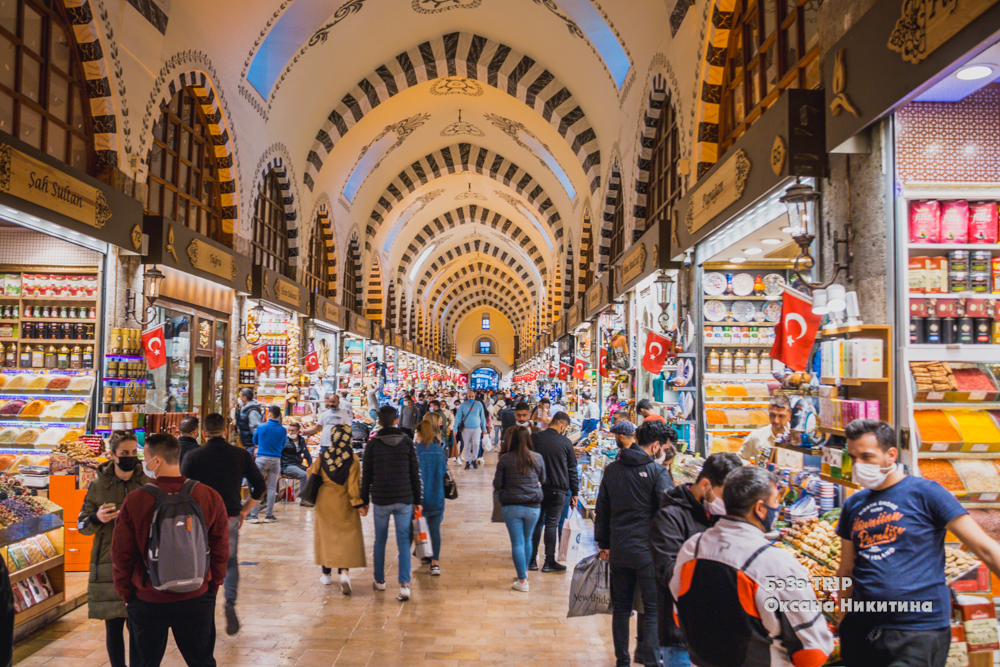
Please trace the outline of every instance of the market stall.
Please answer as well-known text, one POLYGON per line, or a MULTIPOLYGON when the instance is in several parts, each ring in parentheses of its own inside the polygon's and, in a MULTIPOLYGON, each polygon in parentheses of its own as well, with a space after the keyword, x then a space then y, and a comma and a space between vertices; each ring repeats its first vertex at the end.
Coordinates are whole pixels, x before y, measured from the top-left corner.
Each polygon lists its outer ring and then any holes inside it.
POLYGON ((347 311, 347 327, 341 339, 340 363, 337 375, 339 393, 347 391, 354 413, 367 412, 366 381, 378 381, 378 377, 373 374, 366 375, 368 341, 371 335, 371 321, 352 311, 347 311))

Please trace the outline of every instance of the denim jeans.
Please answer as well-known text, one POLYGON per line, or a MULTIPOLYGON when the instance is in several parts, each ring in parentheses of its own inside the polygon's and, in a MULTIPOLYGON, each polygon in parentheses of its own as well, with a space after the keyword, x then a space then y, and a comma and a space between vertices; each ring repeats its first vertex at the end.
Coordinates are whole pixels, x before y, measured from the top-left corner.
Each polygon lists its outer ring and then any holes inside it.
POLYGON ((560 536, 557 530, 569 494, 569 490, 543 489, 543 499, 540 510, 540 516, 533 532, 531 553, 529 557, 529 563, 535 559, 544 534, 544 554, 546 563, 555 562, 557 542, 560 536))
POLYGON ((232 607, 236 602, 239 582, 238 551, 240 516, 235 517, 229 517, 228 521, 229 551, 229 558, 227 564, 227 568, 223 586, 225 604, 232 607))
MULTIPOLYGON (((281 470, 280 457, 268 457, 258 456, 256 459, 256 465, 265 478, 267 491, 267 498, 266 517, 273 517, 274 506, 277 493, 277 487, 281 470)), ((257 503, 251 511, 250 518, 257 518, 259 514, 262 503, 257 503)))
POLYGON ((690 658, 687 649, 683 648, 669 647, 660 647, 660 651, 663 667, 691 667, 690 658))
POLYGON ((527 568, 531 555, 533 543, 532 538, 534 528, 539 519, 540 508, 520 505, 508 505, 501 508, 501 512, 511 540, 512 556, 518 579, 523 580, 527 578, 527 568))
POLYGON ((466 462, 470 463, 477 460, 479 450, 481 446, 481 442, 482 428, 462 428, 462 438, 465 448, 465 454, 466 462))
POLYGON ((399 564, 398 565, 398 581, 401 585, 410 583, 411 556, 410 550, 413 510, 413 505, 397 503, 390 505, 373 505, 374 513, 375 536, 374 553, 374 577, 377 582, 385 582, 385 552, 387 541, 390 515, 394 521, 399 564))
POLYGON ((443 519, 443 511, 432 515, 425 515, 428 526, 433 552, 432 561, 438 561, 440 557, 441 539, 440 529, 443 519))
POLYGON ((502 426, 498 424, 494 426, 493 444, 495 450, 499 450, 501 439, 502 441, 502 426))
POLYGON ((636 587, 640 590, 645 612, 641 634, 642 642, 636 648, 635 661, 645 665, 659 665, 656 575, 652 563, 639 569, 611 565, 611 596, 613 608, 612 630, 615 654, 618 667, 630 667, 632 661, 629 655, 629 622, 633 609, 636 587))
POLYGON ((298 480, 296 490, 296 497, 301 499, 301 495, 302 487, 307 477, 307 471, 299 465, 287 465, 282 467, 281 472, 282 475, 298 480))

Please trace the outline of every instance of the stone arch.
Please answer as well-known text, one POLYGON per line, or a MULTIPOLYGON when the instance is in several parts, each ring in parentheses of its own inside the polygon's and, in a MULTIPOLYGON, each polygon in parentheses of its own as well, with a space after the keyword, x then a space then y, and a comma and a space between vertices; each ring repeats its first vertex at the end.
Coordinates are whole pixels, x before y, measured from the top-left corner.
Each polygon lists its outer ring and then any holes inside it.
MULTIPOLYGON (((229 128, 229 124, 223 113, 215 85, 206 72, 199 70, 192 70, 174 74, 166 84, 153 92, 152 103, 147 110, 147 117, 170 101, 179 90, 190 86, 199 100, 215 144, 220 202, 222 214, 221 222, 223 233, 227 234, 238 235, 239 214, 238 205, 237 171, 234 159, 234 145, 229 128)), ((140 148, 142 159, 142 171, 145 176, 148 169, 147 161, 153 139, 152 132, 152 122, 140 148)))
POLYGON ((588 287, 588 275, 592 276, 594 271, 595 243, 591 212, 589 206, 584 211, 581 227, 580 256, 577 290, 577 298, 582 300, 588 287))
POLYGON ((391 275, 388 282, 388 286, 386 292, 386 301, 384 327, 391 330, 395 329, 397 325, 396 291, 396 279, 394 275, 391 275))
POLYGON ((500 247, 483 241, 476 240, 471 244, 467 242, 449 249, 435 259, 425 273, 419 284, 419 288, 421 292, 425 289, 432 276, 449 263, 466 253, 476 253, 481 252, 497 259, 511 268, 516 276, 521 279, 533 296, 537 296, 538 289, 527 270, 512 256, 500 247))
POLYGON ((400 92, 416 85, 446 77, 470 79, 489 85, 518 99, 536 111, 564 137, 576 155, 590 183, 591 192, 596 192, 600 185, 600 152, 596 135, 580 106, 566 87, 554 75, 531 58, 503 44, 475 34, 455 32, 422 43, 398 55, 361 80, 332 110, 318 133, 307 157, 308 165, 303 180, 312 192, 316 177, 336 143, 371 110, 400 92))
POLYGON ((315 217, 327 254, 327 293, 335 300, 337 295, 337 269, 338 265, 336 247, 336 238, 333 227, 333 223, 328 206, 324 203, 319 206, 315 217))
POLYGON ((538 210, 540 220, 546 222, 554 238, 558 240, 564 235, 561 217, 552 200, 538 181, 526 170, 498 153, 467 143, 460 143, 433 152, 414 162, 397 175, 381 195, 371 214, 366 233, 366 244, 370 244, 396 204, 420 187, 444 175, 472 172, 491 178, 513 189, 538 210))
POLYGON ((448 305, 453 309, 444 315, 443 331, 454 337, 457 326, 468 313, 477 308, 487 305, 494 308, 505 316, 516 331, 520 325, 522 327, 527 325, 527 312, 519 310, 502 301, 485 291, 477 291, 477 292, 462 296, 448 305))
POLYGON ((572 244, 568 244, 566 248, 565 261, 565 272, 562 283, 559 287, 559 291, 563 294, 563 302, 567 307, 575 303, 574 276, 574 256, 572 244))
POLYGON ((380 260, 378 255, 374 255, 372 261, 368 274, 369 276, 366 292, 365 307, 365 316, 369 319, 383 326, 385 313, 384 302, 385 290, 384 290, 382 269, 380 260))
POLYGON ((301 247, 294 193, 291 181, 288 174, 288 169, 284 157, 278 156, 268 161, 257 175, 253 188, 251 201, 256 202, 259 191, 268 175, 273 171, 279 183, 282 193, 282 202, 284 207, 288 245, 288 263, 290 267, 298 267, 301 247))
POLYGON ((610 247, 612 235, 612 225, 614 214, 615 202, 621 189, 621 177, 617 155, 611 170, 605 195, 605 202, 597 257, 597 271, 602 272, 606 270, 610 257, 610 247))
POLYGON ((708 0, 712 3, 711 20, 704 60, 701 66, 697 116, 698 120, 695 150, 695 160, 697 167, 696 178, 698 179, 714 165, 718 158, 719 130, 723 79, 727 50, 735 16, 736 0, 708 0))
POLYGON ((652 151, 659 121, 663 108, 668 96, 666 78, 661 74, 655 74, 651 82, 649 93, 646 100, 640 132, 635 189, 633 243, 645 232, 647 210, 646 206, 652 151))
POLYGON ((446 302, 452 292, 464 289, 487 289, 496 296, 504 298, 509 302, 525 309, 530 307, 531 301, 527 296, 520 294, 510 286, 509 275, 505 272, 501 272, 495 277, 488 278, 476 276, 466 279, 460 275, 456 280, 453 274, 445 284, 444 282, 429 300, 429 304, 432 309, 440 310, 444 307, 437 305, 443 296, 446 302))
MULTIPOLYGON (((360 310, 364 303, 364 284, 362 274, 360 247, 356 230, 351 235, 347 245, 347 251, 345 254, 345 274, 353 268, 354 286, 354 291, 353 295, 355 302, 355 308, 360 310)), ((347 304, 347 300, 343 298, 347 296, 346 291, 347 287, 345 283, 341 288, 343 294, 341 303, 347 304)))
POLYGON ((547 268, 544 260, 537 248, 519 225, 510 219, 483 206, 471 204, 446 212, 430 221, 414 234, 413 239, 400 259, 397 270, 400 275, 406 275, 413 260, 420 256, 425 247, 432 242, 436 235, 464 224, 477 224, 486 226, 507 236, 518 245, 533 262, 542 276, 547 275, 547 268))

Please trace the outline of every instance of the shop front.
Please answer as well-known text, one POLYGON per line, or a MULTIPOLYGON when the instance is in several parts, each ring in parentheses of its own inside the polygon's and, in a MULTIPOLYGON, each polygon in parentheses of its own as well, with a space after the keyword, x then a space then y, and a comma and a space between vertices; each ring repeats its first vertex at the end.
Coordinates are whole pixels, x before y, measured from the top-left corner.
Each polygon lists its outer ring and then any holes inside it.
POLYGON ((102 359, 106 350, 138 355, 139 339, 133 329, 123 333, 109 298, 129 261, 142 249, 142 204, 0 131, 0 281, 0 461, 0 491, 7 500, 0 523, 0 553, 7 561, 15 594, 15 641, 85 602, 86 578, 66 573, 88 570, 90 539, 77 535, 75 519, 103 448, 102 438, 93 434, 104 424, 100 412, 103 384, 139 399, 144 379, 137 365, 128 366, 129 381, 103 382, 102 359), (36 489, 41 496, 26 502, 24 492, 36 489))
POLYGON ((341 345, 341 337, 346 325, 345 321, 348 311, 342 306, 325 297, 314 293, 312 297, 312 316, 306 325, 306 353, 304 365, 304 376, 309 378, 309 384, 303 386, 301 403, 312 405, 312 414, 317 414, 321 411, 326 395, 336 393, 338 388, 337 375, 341 345), (314 360, 308 356, 315 352, 314 360))
POLYGON ((355 412, 367 412, 367 390, 366 381, 380 387, 379 376, 367 373, 367 364, 368 344, 372 330, 372 323, 354 311, 347 311, 346 329, 341 341, 340 365, 338 375, 338 390, 341 394, 346 391, 355 412))

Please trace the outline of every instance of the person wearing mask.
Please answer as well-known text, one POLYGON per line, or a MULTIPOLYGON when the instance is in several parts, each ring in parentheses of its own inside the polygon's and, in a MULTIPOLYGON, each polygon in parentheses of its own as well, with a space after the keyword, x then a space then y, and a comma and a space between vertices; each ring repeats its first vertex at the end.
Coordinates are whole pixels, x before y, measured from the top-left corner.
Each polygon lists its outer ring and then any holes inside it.
POLYGON ((368 414, 373 420, 377 418, 378 409, 380 408, 378 383, 372 383, 367 394, 367 398, 368 414))
POLYGON ((462 435, 457 424, 457 415, 459 407, 461 407, 462 401, 454 397, 454 392, 452 392, 453 396, 450 400, 452 405, 452 413, 456 418, 456 425, 453 431, 453 436, 451 444, 451 450, 449 454, 450 459, 457 465, 461 464, 460 452, 463 446, 462 435))
POLYGON ((540 508, 543 498, 542 486, 546 481, 546 469, 541 455, 531 450, 531 434, 526 426, 515 426, 511 428, 509 450, 499 456, 493 483, 494 489, 498 496, 502 516, 511 540, 512 556, 517 576, 512 588, 520 592, 528 592, 527 567, 531 557, 533 532, 540 515, 540 508))
MULTIPOLYGON (((757 466, 742 466, 729 473, 725 480, 723 496, 726 512, 712 527, 689 538, 677 554, 669 587, 692 664, 788 667, 820 667, 833 650, 833 638, 823 614, 819 612, 809 573, 790 552, 775 546, 765 535, 772 530, 780 505, 777 476, 757 466), (774 580, 807 582, 801 586, 774 586, 774 580), (775 602, 784 605, 780 611, 773 606, 775 602)), ((845 659, 845 664, 860 664, 845 659)))
POLYGON ((405 396, 404 403, 399 418, 399 427, 411 440, 414 436, 414 431, 420 419, 419 409, 415 404, 412 396, 405 396))
POLYGON ((583 405, 581 412, 582 425, 580 440, 585 440, 593 432, 597 430, 600 420, 600 410, 598 405, 592 399, 589 393, 582 393, 581 398, 583 405))
POLYGON ((908 606, 905 610, 867 609, 847 612, 839 624, 844 664, 871 667, 894 665, 924 665, 940 667, 945 664, 951 640, 950 629, 951 599, 944 572, 946 532, 954 535, 995 575, 1000 577, 1000 545, 988 536, 950 491, 934 481, 905 474, 900 464, 895 428, 878 420, 858 419, 846 426, 847 451, 852 460, 852 481, 865 488, 845 499, 837 529, 842 545, 837 581, 849 576, 853 586, 840 593, 841 598, 857 604, 901 601, 908 606), (930 610, 916 603, 931 601, 930 610))
POLYGON ((707 458, 695 482, 674 487, 663 495, 658 512, 654 516, 650 530, 651 545, 657 580, 657 598, 660 652, 664 667, 690 667, 690 662, 683 634, 674 622, 672 611, 674 602, 669 587, 678 553, 685 542, 691 537, 708 529, 727 512, 722 498, 726 476, 743 465, 736 453, 716 453, 707 458))
POLYGON ((429 409, 429 405, 426 393, 421 391, 418 395, 418 399, 416 405, 418 412, 418 422, 424 418, 429 409))
MULTIPOLYGON (((168 632, 172 631, 179 652, 190 667, 215 667, 214 651, 216 640, 215 609, 216 595, 225 578, 227 561, 229 557, 228 520, 225 504, 219 494, 208 485, 186 480, 180 473, 180 446, 175 436, 157 433, 146 436, 143 450, 145 467, 154 477, 152 484, 127 494, 115 522, 112 538, 111 553, 114 588, 126 604, 129 631, 134 637, 134 646, 138 655, 130 659, 130 664, 142 667, 160 667, 166 648, 168 632), (202 584, 193 591, 182 593, 160 590, 151 583, 148 561, 150 532, 158 504, 157 496, 149 487, 168 497, 187 488, 193 502, 199 506, 204 522, 208 552, 208 568, 202 584)), ((191 554, 192 558, 204 558, 206 554, 191 554)))
MULTIPOLYGON (((124 631, 127 614, 125 603, 114 588, 112 570, 111 547, 114 524, 127 495, 150 481, 139 463, 137 438, 133 431, 118 430, 112 433, 108 447, 110 460, 99 468, 87 491, 78 519, 78 530, 80 534, 94 537, 90 555, 90 572, 88 580, 88 618, 104 620, 108 658, 111 667, 126 667, 124 631)), ((137 658, 133 640, 130 650, 134 662, 137 658)))
POLYGON ((422 491, 419 464, 414 443, 403 431, 396 427, 398 413, 393 406, 385 406, 379 410, 379 432, 368 444, 363 457, 361 495, 364 506, 373 505, 375 531, 373 588, 377 591, 385 591, 385 549, 388 537, 389 519, 393 518, 399 558, 398 565, 399 601, 409 601, 411 568, 410 557, 411 525, 414 510, 421 511, 422 491))
POLYGON ((486 414, 482 403, 476 400, 475 392, 469 389, 465 396, 465 400, 458 408, 456 412, 457 430, 460 434, 465 450, 466 463, 465 470, 472 468, 478 468, 478 450, 483 430, 486 426, 486 414))
POLYGON ((228 520, 229 555, 224 583, 224 610, 227 621, 226 633, 233 636, 240 630, 240 623, 235 610, 239 580, 239 560, 238 556, 239 530, 252 508, 256 506, 266 491, 266 482, 252 455, 245 449, 231 445, 225 438, 225 419, 220 413, 211 413, 204 418, 202 434, 204 445, 184 458, 181 465, 181 472, 186 477, 203 483, 215 490, 221 497, 226 509, 228 520), (244 478, 249 486, 249 494, 246 500, 241 499, 244 478))
POLYGON ((557 529, 568 499, 570 508, 575 507, 579 492, 579 484, 576 455, 572 442, 564 435, 571 422, 566 412, 559 412, 552 417, 549 428, 531 435, 532 449, 541 455, 545 464, 546 478, 542 488, 543 498, 540 508, 540 517, 533 532, 531 556, 529 560, 529 569, 537 569, 537 552, 544 532, 545 559, 541 568, 542 572, 565 572, 567 568, 556 561, 557 529))
POLYGON ((498 396, 489 409, 493 428, 493 441, 497 446, 500 443, 504 429, 500 416, 505 407, 505 402, 498 396))
POLYGON ((454 432, 454 413, 447 408, 447 402, 442 400, 433 400, 430 404, 430 410, 434 413, 441 415, 441 438, 446 457, 448 457, 453 444, 454 432))
POLYGON ((316 460, 310 464, 308 472, 320 476, 321 485, 317 493, 314 527, 314 547, 315 561, 321 568, 320 582, 324 585, 331 585, 333 568, 337 568, 342 595, 350 595, 352 591, 349 569, 366 567, 365 547, 362 530, 361 517, 366 516, 368 509, 361 497, 360 487, 361 465, 353 449, 350 425, 339 424, 332 427, 330 446, 322 450, 316 460))
POLYGON ((531 410, 527 403, 523 401, 515 405, 514 414, 515 421, 513 425, 505 430, 501 442, 499 451, 500 455, 510 450, 510 440, 514 431, 514 427, 521 426, 528 428, 531 435, 535 434, 539 431, 531 421, 531 410))
POLYGON ((301 498, 302 487, 307 477, 307 467, 312 464, 312 457, 309 451, 306 440, 300 433, 301 428, 299 423, 293 421, 286 426, 287 438, 281 453, 281 475, 293 478, 298 481, 296 493, 302 505, 311 506, 301 498))
POLYGON ((325 409, 319 416, 315 425, 301 431, 303 436, 309 436, 321 431, 320 450, 330 446, 331 430, 334 425, 344 424, 351 426, 353 422, 353 416, 350 411, 341 408, 341 397, 335 393, 329 393, 324 397, 325 409))
POLYGON ((416 447, 421 476, 423 496, 423 515, 427 521, 433 552, 431 559, 421 559, 426 564, 430 564, 430 576, 440 576, 441 526, 445 509, 444 480, 447 468, 447 458, 442 445, 438 428, 433 413, 429 413, 418 425, 417 432, 418 443, 416 447))
POLYGON ((180 434, 178 440, 182 448, 181 461, 189 453, 198 449, 199 445, 197 438, 199 427, 199 418, 193 415, 189 415, 181 420, 178 427, 180 434))
POLYGON ((479 445, 476 458, 478 465, 483 465, 484 445, 484 441, 491 438, 493 427, 493 421, 489 403, 489 395, 480 391, 477 396, 477 400, 482 406, 485 417, 485 424, 482 430, 480 437, 479 445))
POLYGON ((539 400, 531 414, 531 420, 537 429, 542 430, 547 429, 552 416, 550 410, 551 403, 548 398, 543 397, 539 400))
POLYGON ((281 472, 281 454, 287 440, 287 431, 281 423, 281 409, 276 405, 271 405, 268 409, 269 420, 259 426, 254 436, 254 443, 257 448, 256 465, 266 480, 267 490, 267 503, 265 517, 262 521, 259 517, 261 504, 255 505, 250 512, 249 523, 255 524, 262 523, 271 523, 277 521, 273 514, 275 501, 277 494, 277 487, 281 472))
POLYGON ((637 413, 644 421, 656 421, 665 422, 664 417, 656 413, 651 402, 647 399, 642 399, 637 403, 636 408, 637 413))
POLYGON ((264 420, 264 409, 261 403, 255 399, 253 388, 246 387, 241 389, 238 398, 239 405, 234 411, 234 418, 233 422, 242 446, 254 456, 256 451, 253 441, 253 437, 258 427, 264 420))
POLYGON ((623 420, 615 423, 609 430, 615 437, 616 443, 619 449, 627 449, 633 446, 636 441, 636 427, 631 421, 623 420))
POLYGON ((672 428, 662 422, 650 421, 642 424, 636 433, 638 443, 627 449, 620 450, 615 460, 606 467, 599 489, 595 510, 595 536, 600 558, 609 561, 611 569, 611 596, 614 609, 612 624, 614 648, 618 667, 629 667, 629 624, 636 587, 640 590, 645 614, 641 635, 643 640, 636 649, 636 661, 644 665, 659 665, 656 641, 657 624, 656 581, 649 536, 651 519, 659 508, 662 495, 672 487, 667 471, 661 464, 663 450, 675 435, 672 428))
POLYGON ((779 395, 772 397, 769 402, 768 409, 769 424, 754 430, 746 436, 742 445, 737 453, 740 458, 755 463, 761 454, 768 459, 777 438, 789 431, 792 412, 790 402, 787 396, 779 395))

